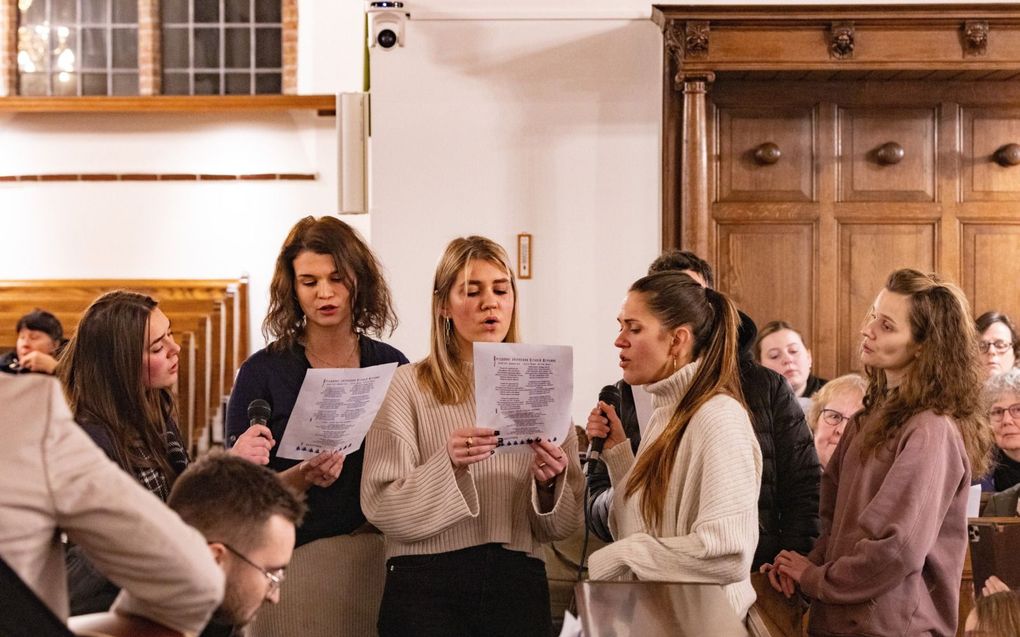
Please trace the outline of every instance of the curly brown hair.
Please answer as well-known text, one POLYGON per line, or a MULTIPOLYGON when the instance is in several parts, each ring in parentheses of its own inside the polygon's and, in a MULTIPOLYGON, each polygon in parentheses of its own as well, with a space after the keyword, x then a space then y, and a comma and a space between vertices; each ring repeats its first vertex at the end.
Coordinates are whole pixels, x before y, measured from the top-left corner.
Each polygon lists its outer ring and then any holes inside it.
POLYGON ((387 331, 391 333, 398 326, 389 288, 382 274, 382 269, 375 256, 356 230, 335 217, 325 216, 318 218, 307 216, 293 226, 283 244, 279 253, 270 287, 270 300, 268 312, 262 327, 263 334, 273 350, 290 349, 304 337, 305 317, 296 296, 294 259, 304 251, 331 256, 342 281, 351 293, 351 323, 356 333, 382 335, 387 331))
POLYGON ((869 382, 861 418, 881 407, 885 414, 866 431, 862 447, 865 453, 875 451, 894 440, 908 419, 926 410, 951 417, 960 431, 974 476, 984 476, 990 466, 994 437, 983 408, 982 389, 985 376, 979 355, 977 335, 967 299, 958 287, 935 274, 926 274, 909 268, 892 272, 884 286, 887 291, 909 297, 911 335, 914 342, 921 345, 914 363, 909 368, 901 384, 894 390, 888 390, 885 370, 864 367, 869 382))

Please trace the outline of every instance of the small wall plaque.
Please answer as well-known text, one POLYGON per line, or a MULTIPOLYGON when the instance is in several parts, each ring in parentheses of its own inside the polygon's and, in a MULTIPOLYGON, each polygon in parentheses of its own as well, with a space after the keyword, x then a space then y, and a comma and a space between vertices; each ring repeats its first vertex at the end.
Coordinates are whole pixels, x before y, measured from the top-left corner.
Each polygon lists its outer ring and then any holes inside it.
POLYGON ((532 279, 532 235, 528 233, 521 233, 517 235, 517 247, 518 251, 517 260, 517 278, 522 279, 532 279))

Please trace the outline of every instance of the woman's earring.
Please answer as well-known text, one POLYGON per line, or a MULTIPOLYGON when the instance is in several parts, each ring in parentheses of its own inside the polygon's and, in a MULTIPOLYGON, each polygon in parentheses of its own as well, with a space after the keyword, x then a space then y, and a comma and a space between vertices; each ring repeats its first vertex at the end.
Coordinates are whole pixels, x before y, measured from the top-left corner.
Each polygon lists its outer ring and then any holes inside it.
POLYGON ((672 359, 673 372, 675 373, 677 370, 677 361, 675 355, 672 359))
POLYGON ((448 337, 452 337, 453 333, 453 323, 451 318, 447 318, 446 321, 446 333, 448 337))

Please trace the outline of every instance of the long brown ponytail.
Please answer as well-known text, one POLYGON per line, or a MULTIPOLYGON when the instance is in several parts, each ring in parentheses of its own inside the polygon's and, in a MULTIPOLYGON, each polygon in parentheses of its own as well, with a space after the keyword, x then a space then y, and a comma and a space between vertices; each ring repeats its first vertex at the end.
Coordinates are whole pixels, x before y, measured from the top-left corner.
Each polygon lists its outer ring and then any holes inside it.
POLYGON ((649 528, 657 528, 662 518, 666 493, 684 429, 691 419, 706 402, 717 394, 729 395, 744 404, 738 373, 738 332, 739 318, 735 307, 728 297, 714 290, 700 286, 684 273, 669 270, 643 277, 631 286, 630 292, 641 294, 650 312, 669 330, 688 324, 694 337, 693 358, 700 361, 700 368, 662 433, 638 458, 628 479, 624 494, 629 497, 641 490, 641 512, 649 528))

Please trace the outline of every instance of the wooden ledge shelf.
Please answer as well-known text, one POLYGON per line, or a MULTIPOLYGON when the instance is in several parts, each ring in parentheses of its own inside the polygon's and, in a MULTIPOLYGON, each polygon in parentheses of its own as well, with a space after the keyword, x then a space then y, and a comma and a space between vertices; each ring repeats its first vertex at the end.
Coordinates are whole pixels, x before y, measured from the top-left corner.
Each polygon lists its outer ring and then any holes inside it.
POLYGON ((227 96, 116 96, 58 97, 25 97, 21 96, 0 98, 0 112, 37 113, 160 113, 183 112, 195 113, 212 112, 315 110, 319 116, 334 116, 336 111, 336 97, 332 95, 231 95, 227 96))

